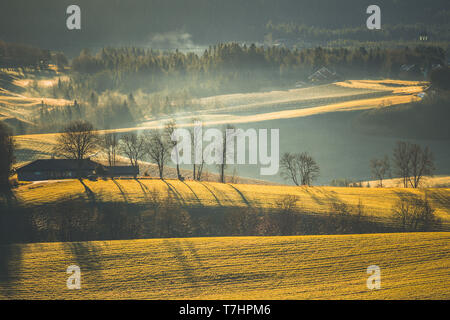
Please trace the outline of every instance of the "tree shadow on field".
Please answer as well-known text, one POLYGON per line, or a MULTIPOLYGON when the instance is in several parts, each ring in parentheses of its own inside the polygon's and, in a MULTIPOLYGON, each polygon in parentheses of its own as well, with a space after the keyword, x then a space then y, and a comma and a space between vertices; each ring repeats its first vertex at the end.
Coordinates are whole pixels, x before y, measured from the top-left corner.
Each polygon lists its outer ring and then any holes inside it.
POLYGON ((182 204, 185 208, 186 206, 186 204, 184 199, 181 195, 172 184, 168 183, 166 180, 162 179, 161 180, 167 185, 168 189, 168 197, 169 199, 174 198, 177 200, 179 205, 181 205, 182 204))
POLYGON ((204 183, 199 181, 200 184, 210 192, 215 199, 219 206, 222 207, 224 206, 222 204, 214 192, 204 183))
POLYGON ((0 189, 0 208, 3 212, 3 210, 8 210, 8 208, 14 208, 18 206, 19 202, 15 194, 12 190, 8 189, 0 189))
POLYGON ((311 198, 314 201, 318 204, 320 205, 324 205, 325 204, 323 200, 315 194, 316 193, 309 189, 311 188, 306 187, 304 190, 311 198))
POLYGON ((234 186, 230 184, 227 184, 236 191, 240 196, 246 204, 247 206, 251 207, 251 204, 250 203, 240 190, 234 186))
POLYGON ((148 193, 150 193, 150 191, 148 187, 136 178, 133 179, 139 184, 139 185, 141 189, 144 194, 145 198, 148 198, 148 193))
POLYGON ((119 190, 121 194, 124 199, 124 200, 128 205, 128 198, 123 188, 116 180, 117 179, 112 178, 111 180, 112 180, 115 185, 116 185, 119 190))
POLYGON ((63 250, 71 255, 72 259, 71 264, 79 266, 82 274, 86 271, 93 273, 97 279, 101 279, 102 263, 101 248, 93 243, 91 242, 63 242, 63 250))
MULTIPOLYGON (((216 194, 226 201, 227 201, 233 205, 236 204, 234 199, 233 199, 229 196, 229 192, 218 189, 217 186, 211 186, 210 185, 211 189, 215 190, 216 194)), ((226 186, 228 184, 224 183, 222 185, 226 186)))
POLYGON ((96 199, 95 194, 83 181, 82 178, 79 178, 80 183, 82 184, 85 190, 85 192, 89 200, 94 204, 96 203, 96 199))
POLYGON ((450 199, 448 191, 436 189, 432 190, 427 190, 426 192, 430 200, 431 200, 436 203, 445 208, 450 208, 450 199))
POLYGON ((188 248, 188 249, 196 261, 199 266, 201 267, 203 266, 203 262, 199 255, 197 250, 193 242, 185 240, 184 242, 188 248))
POLYGON ((339 197, 337 193, 334 191, 325 190, 321 188, 319 188, 308 186, 304 186, 303 190, 311 196, 311 197, 317 204, 322 205, 327 205, 335 203, 345 203, 339 197), (316 191, 318 195, 315 194, 316 191))
POLYGON ((22 265, 22 249, 20 245, 16 244, 5 244, 0 246, 0 294, 5 296, 9 298, 13 297, 15 292, 15 286, 18 279, 18 275, 22 265))
POLYGON ((199 267, 194 265, 193 265, 188 256, 185 252, 179 240, 171 240, 173 241, 164 240, 164 244, 166 251, 170 253, 178 265, 180 266, 181 270, 180 270, 185 280, 189 284, 193 294, 198 294, 200 290, 199 280, 194 271, 199 267))
POLYGON ((401 200, 406 201, 416 199, 417 197, 416 195, 410 192, 406 191, 396 191, 395 189, 394 194, 401 200))
POLYGON ((188 185, 185 181, 180 181, 188 188, 189 188, 192 193, 196 199, 196 200, 199 205, 199 206, 203 207, 203 203, 202 205, 201 201, 198 196, 192 188, 192 187, 188 185))
POLYGON ((13 244, 28 230, 24 228, 27 224, 23 214, 19 209, 19 202, 14 193, 9 189, 0 191, 0 295, 4 295, 7 297, 12 297, 15 291, 14 289, 15 283, 18 279, 18 274, 21 268, 23 254, 21 245, 17 244, 13 244))

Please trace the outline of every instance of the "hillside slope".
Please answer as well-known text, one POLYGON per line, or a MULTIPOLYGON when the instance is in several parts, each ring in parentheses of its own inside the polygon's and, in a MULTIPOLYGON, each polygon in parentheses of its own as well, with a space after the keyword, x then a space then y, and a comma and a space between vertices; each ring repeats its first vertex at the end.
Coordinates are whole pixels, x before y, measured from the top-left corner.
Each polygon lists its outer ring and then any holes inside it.
POLYGON ((204 208, 235 207, 276 208, 278 202, 288 195, 297 196, 296 206, 303 212, 308 213, 329 213, 331 204, 342 203, 357 206, 360 200, 366 214, 376 219, 386 220, 391 217, 393 205, 401 198, 410 198, 414 196, 423 198, 426 193, 437 215, 446 224, 450 224, 450 189, 446 188, 434 189, 376 188, 313 187, 304 187, 239 184, 227 184, 207 182, 149 179, 111 179, 94 181, 83 180, 83 184, 78 180, 38 182, 21 186, 15 189, 15 197, 26 205, 38 205, 56 203, 65 199, 81 197, 87 201, 137 203, 144 204, 153 201, 169 202, 174 201, 182 207, 200 207, 204 208))
POLYGON ((3 252, 11 252, 9 270, 0 280, 0 298, 33 299, 445 299, 450 299, 450 277, 448 272, 450 265, 450 233, 411 233, 332 236, 262 237, 240 237, 138 240, 99 242, 61 243, 46 243, 0 247, 3 252), (81 290, 68 290, 66 268, 74 264, 81 268, 81 290), (366 283, 368 278, 367 269, 372 264, 381 268, 381 290, 367 290, 366 283))

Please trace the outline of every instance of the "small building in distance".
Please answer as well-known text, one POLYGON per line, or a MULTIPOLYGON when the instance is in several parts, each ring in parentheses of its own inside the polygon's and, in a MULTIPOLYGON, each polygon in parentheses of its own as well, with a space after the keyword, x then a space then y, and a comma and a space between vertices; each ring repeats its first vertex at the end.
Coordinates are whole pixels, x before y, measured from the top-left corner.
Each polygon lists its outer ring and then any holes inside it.
POLYGON ((139 172, 139 168, 128 166, 117 166, 113 167, 103 166, 99 163, 93 161, 89 159, 78 160, 74 159, 40 159, 32 162, 17 169, 18 180, 23 181, 34 181, 58 179, 66 179, 85 178, 89 176, 96 175, 96 171, 99 167, 103 168, 107 176, 113 176, 117 177, 122 176, 136 176, 139 172))
POLYGON ((425 31, 423 31, 419 33, 419 41, 428 41, 429 39, 428 33, 425 31))
POLYGON ((422 71, 420 66, 415 64, 412 64, 408 65, 404 64, 400 66, 399 75, 401 79, 405 79, 416 80, 422 79, 425 75, 422 71))
POLYGON ((335 72, 330 71, 327 67, 322 67, 308 77, 309 81, 319 83, 324 83, 336 81, 340 79, 339 75, 335 72))

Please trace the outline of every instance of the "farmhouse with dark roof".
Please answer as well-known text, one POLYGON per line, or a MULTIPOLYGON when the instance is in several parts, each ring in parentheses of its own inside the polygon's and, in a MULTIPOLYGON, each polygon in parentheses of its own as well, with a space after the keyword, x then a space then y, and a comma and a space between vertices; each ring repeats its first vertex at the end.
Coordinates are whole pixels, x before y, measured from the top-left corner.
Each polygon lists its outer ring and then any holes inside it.
POLYGON ((139 168, 130 166, 118 166, 110 167, 102 165, 89 159, 78 160, 74 159, 40 159, 32 162, 17 169, 18 180, 25 181, 33 181, 57 179, 65 179, 84 178, 96 174, 96 169, 103 167, 105 175, 114 176, 137 176, 139 173, 139 168))

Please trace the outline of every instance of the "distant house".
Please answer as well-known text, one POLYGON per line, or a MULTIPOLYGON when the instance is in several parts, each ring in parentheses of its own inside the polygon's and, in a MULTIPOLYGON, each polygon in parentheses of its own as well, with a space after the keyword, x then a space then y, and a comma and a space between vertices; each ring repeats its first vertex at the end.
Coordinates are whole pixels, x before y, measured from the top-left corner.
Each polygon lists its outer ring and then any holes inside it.
POLYGON ((302 81, 297 81, 295 84, 295 88, 302 88, 308 85, 304 82, 302 81))
POLYGON ((404 64, 400 66, 399 75, 401 78, 412 79, 420 79, 425 76, 424 75, 419 65, 413 64, 404 64))
POLYGON ((408 65, 404 64, 400 66, 400 70, 402 71, 409 72, 413 71, 417 69, 416 65, 414 64, 408 65))
MULTIPOLYGON (((102 165, 89 159, 78 160, 72 159, 40 159, 32 162, 17 169, 16 171, 18 175, 18 180, 25 181, 33 181, 57 179, 63 179, 84 178, 95 174, 98 167, 102 165)), ((109 167, 107 166, 104 168, 108 175, 116 176, 133 176, 137 175, 136 172, 139 173, 139 168, 124 166, 109 167)))
POLYGON ((427 41, 429 40, 428 33, 425 31, 423 31, 419 33, 419 41, 427 41))
POLYGON ((325 82, 334 81, 339 79, 339 77, 336 72, 333 72, 329 70, 329 69, 325 67, 322 67, 308 77, 308 79, 312 82, 325 82))

